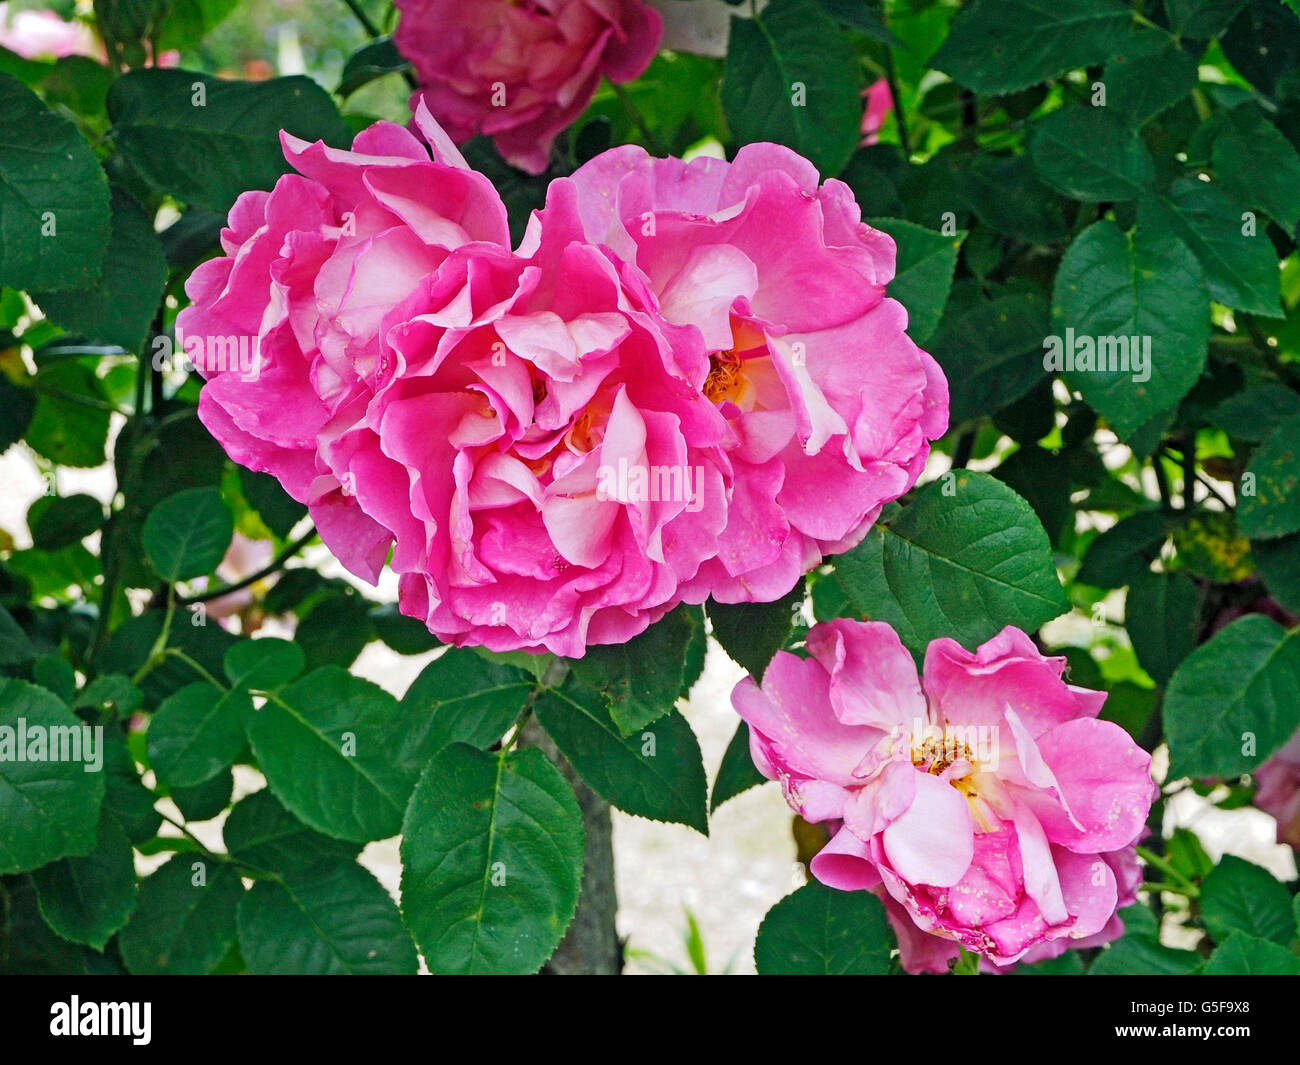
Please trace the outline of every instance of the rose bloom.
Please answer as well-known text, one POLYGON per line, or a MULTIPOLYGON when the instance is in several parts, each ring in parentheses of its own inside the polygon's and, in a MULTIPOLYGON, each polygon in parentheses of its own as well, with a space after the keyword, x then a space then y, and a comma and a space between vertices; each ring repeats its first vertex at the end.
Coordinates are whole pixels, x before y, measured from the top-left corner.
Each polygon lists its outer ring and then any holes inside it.
POLYGON ((1282 748, 1254 771, 1257 787, 1254 804, 1277 820, 1277 841, 1300 850, 1300 732, 1297 732, 1282 748))
POLYGON ((630 265, 667 321, 699 336, 706 356, 684 363, 692 383, 722 412, 728 423, 727 453, 735 471, 735 488, 718 552, 683 589, 687 601, 773 601, 825 556, 846 551, 861 541, 885 505, 913 486, 929 455, 929 443, 947 430, 948 386, 937 364, 906 336, 907 313, 885 290, 895 271, 895 244, 888 235, 863 224, 851 190, 836 179, 820 184, 813 165, 787 148, 765 143, 741 147, 734 161, 653 159, 635 145, 611 149, 552 186, 575 185, 586 235, 630 265))
POLYGON ((1106 694, 1071 686, 1062 679, 1065 658, 1044 658, 1025 633, 1009 627, 971 653, 947 638, 928 646, 921 678, 892 628, 880 623, 835 620, 814 625, 807 638, 808 659, 781 652, 770 662, 761 687, 748 677, 734 689, 733 704, 750 727, 751 755, 763 775, 781 782, 789 804, 809 822, 831 822, 835 834, 809 865, 817 880, 842 890, 871 890, 881 897, 898 934, 903 964, 911 972, 944 972, 961 945, 997 967, 1050 956, 1067 946, 1095 945, 1121 933, 1116 911, 1136 896, 1137 870, 1134 850, 1157 790, 1150 778, 1150 758, 1120 726, 1096 718, 1106 694))
POLYGON ((888 116, 893 111, 893 100, 887 79, 879 79, 861 93, 865 104, 861 126, 861 147, 877 144, 879 132, 888 116))
POLYGON ((200 397, 199 417, 235 462, 275 476, 294 499, 307 504, 323 540, 352 572, 374 583, 384 563, 392 534, 369 517, 323 457, 321 443, 339 413, 364 408, 380 370, 379 326, 385 315, 459 246, 475 242, 506 252, 509 239, 505 209, 488 179, 468 168, 445 136, 423 113, 417 120, 434 146, 433 152, 403 127, 380 122, 358 135, 350 152, 282 135, 286 157, 299 173, 281 177, 272 191, 244 192, 233 206, 221 239, 225 255, 198 266, 185 286, 192 303, 177 318, 177 344, 207 379, 200 397))
POLYGON ((616 83, 632 81, 646 69, 657 50, 662 33, 660 14, 639 0, 422 0, 394 0, 401 14, 393 43, 413 65, 420 87, 412 98, 412 107, 421 99, 458 144, 480 133, 491 137, 505 161, 534 175, 546 169, 552 143, 587 107, 603 75, 616 83))
POLYGON ((0 3, 0 45, 22 57, 31 59, 60 58, 77 55, 103 58, 103 49, 90 26, 81 22, 67 21, 51 10, 19 10, 10 15, 8 3, 0 3))
POLYGON ((282 178, 271 193, 248 193, 236 203, 222 241, 227 255, 198 268, 186 289, 195 303, 177 320, 186 348, 214 337, 253 336, 260 361, 250 371, 205 360, 199 416, 237 462, 276 475, 293 497, 307 504, 324 541, 350 571, 374 583, 387 558, 399 576, 399 604, 444 640, 502 650, 543 648, 575 658, 591 643, 625 642, 680 602, 678 587, 714 553, 731 489, 730 467, 721 450, 726 420, 678 371, 678 352, 701 361, 694 335, 677 336, 647 307, 647 294, 624 284, 608 254, 583 241, 570 187, 555 191, 544 228, 536 219, 518 255, 508 250, 505 211, 487 179, 471 170, 423 109, 417 119, 433 147, 433 157, 408 131, 383 122, 361 134, 350 153, 285 137, 286 156, 300 173, 282 178))

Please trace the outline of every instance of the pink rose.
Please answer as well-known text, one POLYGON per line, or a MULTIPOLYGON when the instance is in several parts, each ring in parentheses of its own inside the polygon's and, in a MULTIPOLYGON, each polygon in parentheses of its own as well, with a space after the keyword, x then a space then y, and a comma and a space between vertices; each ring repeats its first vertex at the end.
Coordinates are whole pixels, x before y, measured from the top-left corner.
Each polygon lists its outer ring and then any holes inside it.
POLYGON ((402 128, 382 123, 361 134, 350 153, 285 138, 286 154, 302 176, 287 175, 272 192, 241 196, 223 238, 227 255, 196 270, 187 289, 195 304, 177 321, 188 348, 198 338, 252 336, 260 359, 249 373, 207 362, 199 415, 236 461, 274 474, 309 509, 326 544, 351 571, 373 582, 389 556, 399 579, 399 606, 445 640, 502 650, 543 648, 577 658, 590 643, 625 642, 680 602, 679 586, 714 554, 732 488, 730 465, 720 449, 727 422, 678 369, 679 357, 695 365, 705 358, 696 334, 674 330, 654 314, 648 295, 607 253, 583 240, 571 184, 553 191, 544 228, 535 223, 518 255, 507 247, 505 212, 486 178, 468 169, 423 108, 416 119, 434 147, 434 157, 402 128))
POLYGON ((862 92, 865 104, 861 128, 861 146, 868 146, 878 143, 878 135, 886 119, 893 109, 893 100, 888 81, 882 77, 862 92))
POLYGON ((588 105, 603 75, 616 82, 632 81, 645 70, 657 50, 663 30, 659 14, 640 0, 414 0, 394 0, 401 16, 393 41, 413 65, 421 87, 412 98, 412 107, 421 98, 457 144, 479 133, 492 137, 502 156, 514 166, 535 174, 545 170, 553 141, 588 105))
POLYGON ((1272 816, 1277 820, 1277 841, 1300 850, 1300 732, 1297 732, 1282 748, 1255 771, 1257 788, 1254 804, 1272 816))
POLYGON ((723 414, 728 424, 727 453, 735 472, 735 488, 717 553, 682 589, 686 601, 772 601, 784 594, 824 556, 847 550, 861 541, 885 505, 914 485, 934 441, 947 429, 947 384, 937 364, 906 336, 907 311, 884 293, 895 269, 895 244, 889 236, 864 224, 849 187, 834 179, 820 185, 816 169, 798 154, 773 144, 751 144, 740 149, 734 161, 653 159, 634 145, 610 150, 551 187, 575 186, 587 240, 607 246, 632 269, 668 322, 699 337, 704 355, 682 362, 689 379, 723 414))
POLYGON ((392 533, 365 513, 352 487, 339 480, 325 452, 333 434, 363 413, 380 377, 392 376, 379 338, 382 319, 457 249, 472 242, 508 255, 506 210, 488 179, 467 168, 455 148, 423 111, 416 120, 434 146, 433 152, 403 127, 381 122, 359 134, 350 152, 282 135, 286 158, 299 172, 282 177, 271 192, 247 191, 234 205, 221 239, 225 255, 198 266, 185 286, 192 303, 177 318, 177 345, 207 379, 200 398, 199 417, 237 463, 275 476, 294 499, 307 504, 325 542, 351 571, 374 583, 387 555, 392 533))
POLYGON ((808 659, 780 652, 769 666, 761 688, 748 677, 736 687, 732 702, 751 729, 751 755, 763 775, 781 781, 789 802, 806 820, 840 822, 830 842, 811 862, 811 872, 825 884, 845 890, 875 890, 886 902, 909 971, 944 971, 958 944, 1001 967, 1025 958, 1050 956, 1057 943, 1075 945, 1099 943, 1117 933, 1116 910, 1135 893, 1133 852, 1156 792, 1150 777, 1150 757, 1117 725, 1095 719, 1106 695, 1064 683, 1064 658, 1043 658, 1027 635, 1009 627, 971 654, 949 639, 935 640, 927 649, 922 680, 892 629, 881 623, 836 620, 815 625, 807 637, 808 659))
POLYGON ((0 46, 25 58, 59 58, 76 55, 103 58, 103 50, 90 26, 79 22, 65 21, 51 10, 20 10, 9 16, 8 3, 0 3, 0 46))
POLYGON ((391 567, 400 574, 400 607, 445 640, 502 651, 527 647, 579 658, 589 644, 624 643, 680 602, 679 587, 714 553, 731 487, 730 469, 720 447, 727 426, 715 408, 681 377, 676 360, 683 350, 606 253, 584 241, 569 187, 553 191, 545 227, 533 227, 519 255, 466 247, 423 281, 381 327, 392 366, 378 378, 368 410, 329 444, 330 463, 342 478, 353 477, 364 507, 397 536, 391 567))

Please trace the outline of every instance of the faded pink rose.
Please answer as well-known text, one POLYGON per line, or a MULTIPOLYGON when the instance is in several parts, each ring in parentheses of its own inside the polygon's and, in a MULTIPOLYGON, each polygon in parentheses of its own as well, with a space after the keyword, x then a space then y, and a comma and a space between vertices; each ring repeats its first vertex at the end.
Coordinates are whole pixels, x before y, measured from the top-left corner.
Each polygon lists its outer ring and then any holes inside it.
POLYGON ((1059 944, 1074 946, 1099 943, 1119 932, 1115 913, 1135 892, 1133 847, 1143 830, 1156 790, 1150 778, 1150 757, 1117 725, 1095 719, 1106 694, 1070 686, 1062 680, 1065 658, 1044 658, 1024 633, 1009 627, 971 653, 947 638, 929 644, 921 679, 893 630, 881 623, 835 620, 815 625, 807 637, 808 659, 780 652, 768 667, 761 688, 748 677, 736 687, 732 702, 751 729, 751 755, 763 775, 781 781, 789 803, 807 820, 839 823, 832 840, 810 863, 813 876, 836 889, 876 891, 886 902, 909 972, 945 971, 959 944, 997 966, 1051 955, 1059 944))
POLYGON ((0 3, 0 46, 28 59, 57 58, 78 55, 103 58, 103 49, 90 26, 81 22, 67 21, 51 10, 22 10, 9 14, 9 3, 0 3))
POLYGON ((862 93, 865 104, 861 127, 861 146, 868 146, 878 143, 878 135, 886 119, 893 109, 894 103, 887 79, 878 79, 862 93))
POLYGON ((1277 841, 1300 850, 1300 732, 1297 732, 1282 748, 1254 771, 1257 788, 1254 804, 1277 820, 1277 841))
POLYGON ((686 601, 772 601, 784 594, 823 557, 859 544, 885 505, 914 485, 934 441, 948 426, 947 384, 937 364, 907 337, 905 308, 884 293, 895 271, 895 244, 888 235, 863 224, 850 188, 835 179, 821 184, 812 164, 787 148, 765 143, 741 147, 734 161, 653 159, 635 145, 609 150, 551 187, 575 186, 587 239, 609 247, 650 294, 666 321, 699 338, 704 355, 682 362, 690 382, 723 413, 728 425, 727 452, 736 478, 717 552, 682 589, 686 601))
POLYGON ((726 420, 680 373, 677 359, 704 360, 696 335, 676 332, 654 314, 643 291, 625 282, 610 255, 583 240, 571 185, 554 190, 544 228, 534 225, 524 251, 509 251, 504 208, 485 178, 469 169, 423 108, 416 119, 434 147, 434 157, 405 129, 382 123, 359 135, 351 153, 285 138, 286 155, 300 173, 282 178, 273 192, 241 196, 223 238, 227 255, 196 270, 187 289, 195 304, 177 322, 186 340, 252 334, 262 361, 251 374, 207 365, 199 416, 237 462, 272 473, 309 509, 326 544, 351 571, 373 582, 391 553, 402 608, 447 641, 501 650, 542 648, 577 658, 589 644, 625 642, 680 602, 679 588, 714 552, 733 484, 722 449, 726 420))
POLYGON ((412 106, 421 99, 458 144, 477 134, 490 135, 503 158, 514 166, 534 174, 545 171, 553 141, 588 105, 602 77, 618 82, 632 81, 645 70, 657 50, 662 33, 660 14, 639 0, 422 0, 394 0, 401 16, 393 41, 413 65, 420 87, 412 98, 412 106))

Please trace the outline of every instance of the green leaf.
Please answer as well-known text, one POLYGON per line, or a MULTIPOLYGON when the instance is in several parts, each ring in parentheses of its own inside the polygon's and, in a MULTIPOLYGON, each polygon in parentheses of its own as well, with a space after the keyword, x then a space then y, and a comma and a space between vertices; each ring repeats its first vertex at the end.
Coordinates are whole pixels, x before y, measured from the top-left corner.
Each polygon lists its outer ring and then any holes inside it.
POLYGON ((176 854, 141 883, 136 913, 117 938, 127 970, 136 975, 206 974, 214 970, 236 938, 236 910, 244 891, 238 873, 229 863, 207 861, 190 854, 176 854))
POLYGON ((1076 577, 1077 582, 1103 588, 1125 587, 1149 572, 1150 562, 1159 552, 1170 531, 1170 519, 1160 510, 1146 510, 1126 517, 1098 536, 1087 549, 1076 577))
POLYGON ((251 975, 413 975, 418 969, 417 953, 394 901, 370 873, 352 861, 338 859, 305 872, 292 872, 279 881, 259 881, 240 901, 237 918, 239 948, 251 975))
POLYGON ((410 69, 411 64, 397 49, 390 36, 385 35, 373 39, 352 54, 345 63, 337 93, 345 98, 372 81, 392 73, 399 73, 410 69))
POLYGON ((109 938, 126 924, 136 904, 137 885, 131 844, 113 816, 101 812, 96 848, 86 856, 66 858, 41 868, 32 874, 42 916, 62 938, 102 951, 109 938))
POLYGON ((1239 932, 1284 945, 1296 936, 1296 920, 1292 912, 1291 897, 1286 887, 1260 866, 1227 854, 1205 878, 1201 886, 1200 907, 1207 929, 1216 941, 1222 943, 1232 933, 1239 932))
POLYGON ((107 98, 114 142, 133 168, 154 189, 201 208, 225 213, 239 194, 248 189, 270 189, 278 177, 288 170, 279 141, 281 129, 308 141, 322 140, 345 147, 348 134, 329 95, 306 76, 281 77, 259 82, 227 81, 191 71, 155 68, 131 71, 115 80, 107 98))
POLYGON ((72 944, 54 933, 39 912, 35 890, 28 877, 8 881, 0 890, 0 972, 9 975, 43 975, 60 976, 121 974, 121 968, 111 959, 86 948, 72 944))
POLYGON ((889 973, 890 955, 894 942, 881 901, 866 891, 837 891, 814 880, 775 904, 761 923, 753 951, 759 975, 883 975, 889 973))
POLYGON ((561 773, 536 748, 490 754, 456 743, 439 753, 429 764, 416 787, 403 824, 401 854, 403 870, 401 888, 403 915, 432 972, 441 974, 528 973, 537 971, 557 947, 575 913, 583 869, 584 829, 577 801, 561 773))
POLYGON ((427 628, 421 620, 401 613, 398 604, 389 603, 369 607, 367 614, 370 627, 377 637, 391 649, 402 655, 417 655, 433 650, 444 645, 427 628))
POLYGON ((1243 479, 1237 513, 1238 524, 1242 534, 1253 540, 1270 540, 1300 531, 1300 415, 1289 418, 1272 431, 1252 456, 1243 479))
POLYGON ((1215 950, 1204 970, 1206 975, 1300 975, 1300 957, 1278 944, 1240 932, 1235 932, 1215 950))
POLYGON ((350 593, 327 596, 316 603, 300 620, 294 635, 295 642, 302 648, 309 670, 328 665, 346 667, 351 665, 374 636, 374 632, 370 622, 368 602, 358 594, 350 593))
POLYGON ((1043 367, 1043 339, 1048 330, 1048 301, 1033 293, 1016 293, 964 306, 952 306, 929 348, 944 370, 949 383, 951 420, 953 424, 994 412, 1024 395, 1046 377, 1043 367))
POLYGON ((732 17, 721 99, 730 129, 740 143, 774 141, 791 148, 808 158, 824 176, 834 176, 845 167, 859 140, 862 111, 860 70, 851 46, 833 19, 813 0, 773 0, 756 19, 732 17))
POLYGON ((1167 690, 1162 716, 1171 753, 1170 780, 1180 777, 1231 777, 1246 773, 1279 749, 1300 726, 1300 702, 1293 697, 1300 684, 1300 634, 1291 634, 1265 615, 1253 614, 1236 619, 1191 653, 1174 673, 1167 690))
POLYGON ((731 657, 756 679, 760 681, 767 666, 777 651, 784 646, 792 631, 796 617, 805 597, 805 583, 801 580, 792 590, 780 599, 770 603, 746 603, 728 604, 709 601, 707 611, 714 636, 731 657))
POLYGON ((1030 243, 1049 244, 1067 237, 1069 231, 1064 218, 1057 193, 1040 179, 1028 155, 1003 156, 981 153, 972 159, 960 179, 961 192, 974 214, 986 225, 1004 234, 1015 236, 1030 243))
POLYGON ((1300 219, 1300 154, 1256 104, 1246 103, 1226 111, 1212 145, 1212 159, 1215 176, 1242 201, 1267 213, 1289 233, 1294 234, 1300 219))
POLYGON ((578 684, 569 684, 560 689, 544 691, 533 706, 536 717, 587 784, 608 801, 625 812, 655 820, 684 824, 708 835, 707 784, 698 741, 686 720, 674 710, 633 735, 623 736, 612 719, 609 708, 599 694, 578 684))
POLYGON ((233 520, 217 488, 205 487, 184 490, 169 496, 150 510, 142 530, 143 549, 155 572, 164 580, 170 582, 189 579, 211 573, 221 562, 233 538, 233 520))
POLYGON ((750 754, 748 725, 741 721, 728 745, 713 784, 709 809, 710 815, 730 799, 757 785, 765 783, 767 779, 755 767, 750 754))
POLYGON ((24 436, 32 419, 36 405, 36 394, 29 388, 16 386, 10 382, 8 378, 0 374, 0 455, 24 436))
POLYGON ((270 695, 249 720, 247 731, 257 761, 277 798, 302 821, 326 835, 361 843, 397 835, 414 779, 410 772, 398 763, 391 729, 397 708, 396 700, 381 688, 338 667, 330 666, 314 671, 288 687, 270 695))
POLYGON ((106 729, 104 734, 105 750, 105 783, 106 787, 103 809, 113 815, 133 844, 138 846, 155 835, 162 823, 161 816, 154 807, 156 798, 142 783, 139 771, 121 734, 116 729, 106 729))
POLYGON ((483 749, 500 741, 522 712, 533 686, 530 676, 521 669, 486 660, 471 649, 451 647, 428 665, 410 686, 400 704, 400 747, 397 760, 417 775, 434 754, 453 743, 464 743, 483 749))
POLYGON ((212 820, 220 816, 231 804, 234 784, 232 768, 227 767, 203 783, 192 787, 171 789, 170 797, 180 811, 185 821, 193 823, 212 820))
POLYGON ((981 93, 1007 93, 1023 89, 1074 68, 1095 64, 1122 50, 1130 28, 1131 12, 1120 0, 974 0, 957 13, 946 41, 930 63, 967 87, 981 93))
POLYGON ((159 780, 169 790, 196 787, 207 782, 232 765, 244 748, 245 726, 253 712, 253 704, 247 692, 238 687, 224 693, 210 683, 200 682, 188 685, 168 697, 153 715, 147 734, 149 761, 159 780))
POLYGON ((1167 947, 1142 935, 1127 935, 1108 946, 1089 967, 1088 975, 1187 975, 1195 971, 1202 963, 1202 958, 1194 951, 1167 947))
POLYGON ((308 512, 305 506, 292 499, 274 478, 267 474, 258 473, 244 468, 239 468, 240 483, 244 496, 271 532, 280 538, 287 538, 300 519, 308 512))
POLYGON ((631 735, 672 710, 682 686, 685 654, 695 628, 687 608, 677 608, 642 633, 625 643, 590 647, 585 656, 572 662, 573 676, 583 684, 600 692, 605 699, 614 722, 623 736, 631 735))
POLYGON ((300 647, 291 641, 275 638, 263 638, 252 640, 244 640, 231 646, 225 653, 223 660, 224 672, 233 687, 264 691, 276 689, 297 678, 305 670, 305 659, 300 647))
POLYGON ((53 654, 46 654, 37 658, 32 667, 32 678, 37 685, 48 689, 56 695, 64 702, 70 704, 76 693, 76 672, 73 666, 65 659, 53 654))
POLYGON ((72 121, 50 110, 31 90, 9 75, 0 72, 0 113, 5 115, 4 132, 0 137, 0 285, 21 289, 46 290, 87 287, 98 279, 110 231, 109 191, 107 181, 95 155, 72 121))
MULTIPOLYGON (((123 622, 112 633, 97 663, 100 672, 133 675, 143 666, 162 629, 164 611, 152 610, 123 622)), ((167 647, 179 650, 211 676, 220 676, 224 651, 238 639, 217 625, 198 626, 183 623, 170 626, 167 647)), ((191 664, 174 656, 168 656, 162 663, 154 667, 139 684, 148 705, 155 705, 180 688, 204 678, 191 664)))
POLYGON ((191 48, 238 7, 238 0, 171 0, 159 42, 160 49, 165 50, 191 48))
POLYGON ((887 294, 901 303, 908 311, 908 334, 919 344, 925 344, 931 337, 938 326, 946 305, 960 248, 966 236, 965 230, 951 237, 898 218, 874 218, 866 220, 873 226, 886 232, 894 239, 897 249, 896 275, 887 288, 887 294))
POLYGON ((1285 96, 1292 73, 1300 63, 1300 21, 1293 2, 1288 6, 1268 0, 1250 4, 1230 23, 1220 42, 1224 54, 1238 73, 1267 96, 1285 96))
POLYGON ((235 803, 223 827, 223 838, 230 855, 259 869, 290 875, 308 872, 319 864, 355 859, 362 848, 359 844, 336 840, 318 833, 302 824, 277 801, 269 789, 262 789, 235 803))
POLYGON ((817 0, 823 7, 842 24, 862 31, 876 40, 894 47, 906 47, 902 41, 886 27, 883 14, 872 6, 870 0, 817 0))
POLYGON ((1251 553, 1259 574, 1273 598, 1285 609, 1294 613, 1300 613, 1300 534, 1294 534, 1290 536, 1251 543, 1251 553))
POLYGON ((1155 166, 1150 153, 1134 131, 1106 107, 1070 106, 1056 111, 1034 124, 1029 151, 1036 170, 1043 180, 1071 198, 1092 203, 1135 199, 1154 180, 1155 166))
POLYGON ((110 419, 101 384, 95 374, 79 362, 64 360, 42 366, 36 376, 37 399, 34 413, 26 432, 26 442, 36 451, 58 465, 80 468, 94 467, 103 463, 110 419))
POLYGON ((37 650, 26 633, 7 610, 0 606, 0 667, 20 666, 32 661, 37 655, 37 650))
POLYGON ((1180 36, 1198 40, 1213 38, 1225 30, 1229 24, 1245 4, 1247 0, 1165 0, 1165 9, 1170 21, 1171 28, 1180 36))
POLYGON ((1054 285, 1052 319, 1058 345, 1046 357, 1058 356, 1052 368, 1064 369, 1066 379, 1125 441, 1156 414, 1175 405, 1196 383, 1205 364, 1210 327, 1208 302, 1202 272, 1195 257, 1182 242, 1167 233, 1142 229, 1126 235, 1113 220, 1105 219, 1090 226, 1073 241, 1062 260, 1054 285))
POLYGON ((959 470, 953 480, 930 483, 917 493, 913 502, 875 528, 860 546, 836 559, 835 566, 841 584, 857 614, 890 623, 913 653, 920 653, 934 639, 947 635, 968 646, 983 642, 1009 624, 1031 632, 1070 608, 1055 571, 1049 540, 1029 505, 1009 488, 987 474, 959 470))
POLYGON ((1199 883, 1215 868, 1215 864, 1204 848, 1196 834, 1189 829, 1178 826, 1165 844, 1165 856, 1175 869, 1195 883, 1199 883))
POLYGON ((34 502, 28 512, 27 519, 34 545, 42 550, 57 550, 78 542, 98 529, 103 521, 103 507, 97 499, 84 493, 68 496, 42 496, 34 502))
POLYGON ((1183 241, 1194 252, 1203 269, 1211 297, 1226 306, 1274 318, 1283 316, 1279 302, 1279 276, 1275 251, 1262 226, 1253 236, 1242 233, 1246 226, 1244 207, 1219 187, 1191 176, 1177 180, 1169 193, 1145 196, 1139 203, 1138 230, 1172 235, 1183 241))
POLYGON ((92 287, 47 292, 33 291, 33 298, 49 318, 59 325, 92 341, 117 346, 128 352, 139 353, 144 347, 150 327, 162 299, 167 270, 161 243, 149 219, 138 203, 126 193, 114 188, 111 199, 111 232, 100 278, 92 287))
POLYGON ((68 856, 87 856, 96 846, 99 811, 105 792, 104 774, 92 770, 102 751, 92 729, 85 725, 52 694, 22 680, 0 680, 0 874, 22 872, 68 856))
POLYGON ((1263 383, 1247 387, 1227 398, 1215 408, 1211 416, 1213 422, 1232 438, 1250 443, 1259 443, 1283 422, 1294 416, 1300 415, 1300 394, 1285 386, 1273 383, 1263 383))
POLYGON ((1113 57, 1106 65, 1103 79, 1107 92, 1107 107, 1113 109, 1129 126, 1136 129, 1185 98, 1195 88, 1198 78, 1198 52, 1180 47, 1179 43, 1161 37, 1159 47, 1152 52, 1140 54, 1127 53, 1113 57))
POLYGON ((1127 594, 1125 624, 1140 665, 1160 685, 1166 684, 1179 664, 1195 648, 1198 622, 1199 595, 1196 584, 1184 574, 1146 572, 1133 579, 1127 594))

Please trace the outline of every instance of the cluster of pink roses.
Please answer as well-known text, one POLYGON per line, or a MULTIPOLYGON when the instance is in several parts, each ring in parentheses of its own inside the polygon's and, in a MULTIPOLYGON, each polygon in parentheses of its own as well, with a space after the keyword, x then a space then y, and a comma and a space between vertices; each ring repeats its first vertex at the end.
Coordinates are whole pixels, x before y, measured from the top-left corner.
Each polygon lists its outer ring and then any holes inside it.
POLYGON ((814 626, 807 637, 808 658, 782 652, 768 666, 761 687, 748 677, 735 688, 733 704, 750 727, 750 752, 761 773, 781 782, 790 805, 808 821, 830 823, 833 838, 810 862, 813 876, 836 889, 873 891, 881 898, 900 942, 902 964, 910 972, 944 972, 963 946, 997 967, 1052 957, 1067 948, 1103 944, 1123 932, 1115 911, 1134 902, 1140 876, 1135 850, 1157 790, 1150 777, 1150 758, 1120 726, 1096 719, 1106 694, 1071 686, 1063 680, 1064 658, 1044 658, 1024 632, 1009 627, 971 653, 947 638, 929 644, 921 677, 891 627, 836 619, 814 626))
POLYGON ((283 137, 293 174, 238 199, 222 237, 225 254, 194 271, 178 326, 190 338, 247 338, 258 359, 252 368, 196 359, 205 378, 199 417, 237 462, 272 474, 309 509, 325 542, 350 571, 373 582, 391 555, 402 609, 449 642, 581 656, 590 644, 626 642, 680 602, 776 600, 824 556, 858 544, 886 503, 910 489, 947 420, 947 386, 935 363, 905 336, 906 312, 883 292, 894 271, 894 242, 863 223, 850 191, 789 150, 768 143, 744 147, 733 161, 652 159, 635 147, 616 148, 553 185, 518 249, 510 248, 505 207, 488 179, 468 167, 446 134, 421 106, 414 122, 427 144, 402 127, 382 122, 359 134, 350 152, 283 137))

